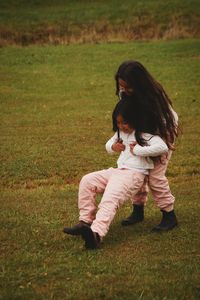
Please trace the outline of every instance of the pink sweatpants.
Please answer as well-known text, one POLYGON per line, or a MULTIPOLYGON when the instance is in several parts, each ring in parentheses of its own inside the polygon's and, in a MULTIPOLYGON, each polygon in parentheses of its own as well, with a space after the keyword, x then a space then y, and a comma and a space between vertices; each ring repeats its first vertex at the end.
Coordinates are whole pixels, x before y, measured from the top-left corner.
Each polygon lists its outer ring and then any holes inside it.
POLYGON ((149 170, 149 176, 145 178, 144 184, 143 185, 141 189, 132 199, 133 204, 139 205, 147 203, 148 185, 152 193, 154 199, 158 207, 162 210, 169 211, 173 210, 173 204, 175 200, 175 199, 170 190, 168 180, 165 175, 168 163, 170 159, 172 152, 173 151, 169 151, 168 156, 163 156, 160 163, 160 161, 158 161, 154 162, 154 169, 149 170))
POLYGON ((79 220, 92 224, 91 227, 93 231, 98 233, 101 237, 105 236, 114 217, 118 208, 127 200, 138 192, 141 188, 143 184, 145 176, 144 174, 137 172, 133 170, 109 168, 109 169, 94 172, 84 176, 81 181, 79 187, 79 197, 78 201, 79 215, 79 220), (101 201, 98 207, 98 212, 96 213, 97 209, 95 197, 97 193, 103 193, 101 201))

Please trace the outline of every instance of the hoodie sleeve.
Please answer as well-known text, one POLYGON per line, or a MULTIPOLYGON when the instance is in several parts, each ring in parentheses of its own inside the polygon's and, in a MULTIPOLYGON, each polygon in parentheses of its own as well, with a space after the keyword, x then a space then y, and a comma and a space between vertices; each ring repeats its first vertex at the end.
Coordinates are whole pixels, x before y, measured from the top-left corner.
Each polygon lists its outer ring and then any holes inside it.
POLYGON ((147 157, 151 156, 154 157, 159 156, 163 154, 168 152, 168 148, 165 142, 158 136, 151 136, 147 141, 148 145, 146 146, 141 146, 138 144, 134 147, 133 152, 135 155, 147 157))
POLYGON ((116 152, 112 150, 112 145, 116 142, 117 138, 117 133, 115 133, 115 135, 107 141, 106 145, 105 146, 106 149, 109 154, 113 154, 116 152))

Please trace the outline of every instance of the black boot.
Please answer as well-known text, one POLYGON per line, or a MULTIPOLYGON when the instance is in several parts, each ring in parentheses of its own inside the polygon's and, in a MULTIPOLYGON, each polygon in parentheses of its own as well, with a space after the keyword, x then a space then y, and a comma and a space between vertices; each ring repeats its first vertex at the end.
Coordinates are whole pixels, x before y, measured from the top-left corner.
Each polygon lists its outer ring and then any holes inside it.
POLYGON ((81 235, 84 241, 85 241, 85 245, 86 249, 97 249, 99 247, 101 240, 99 234, 97 232, 93 232, 89 225, 83 225, 80 230, 81 235))
POLYGON ((66 227, 63 229, 64 233, 66 233, 72 235, 78 235, 82 234, 80 232, 81 228, 85 225, 89 226, 91 225, 83 221, 80 221, 79 223, 72 227, 66 227))
POLYGON ((178 225, 177 219, 175 214, 174 210, 168 212, 161 210, 162 214, 163 214, 161 222, 156 226, 152 229, 152 232, 160 232, 167 231, 172 229, 176 226, 178 225))
POLYGON ((135 224, 143 221, 144 219, 144 205, 133 205, 133 211, 129 217, 121 221, 121 225, 126 226, 130 225, 134 225, 135 224))

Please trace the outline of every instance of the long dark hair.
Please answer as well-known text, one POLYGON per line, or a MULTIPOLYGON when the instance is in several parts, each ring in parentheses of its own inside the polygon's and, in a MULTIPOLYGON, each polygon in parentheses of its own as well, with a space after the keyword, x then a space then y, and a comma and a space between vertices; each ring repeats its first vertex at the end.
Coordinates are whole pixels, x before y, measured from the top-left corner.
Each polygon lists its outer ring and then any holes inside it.
POLYGON ((141 133, 146 131, 141 130, 140 123, 137 121, 136 112, 133 106, 132 102, 127 99, 123 99, 125 100, 120 100, 116 105, 113 111, 112 116, 113 127, 113 131, 119 131, 119 129, 117 125, 117 118, 120 114, 121 115, 124 121, 127 122, 128 125, 135 130, 135 136, 137 143, 141 145, 142 146, 146 145, 146 141, 142 138, 141 133))
POLYGON ((173 149, 173 145, 176 137, 178 134, 178 129, 171 109, 172 103, 170 99, 163 88, 161 84, 155 80, 142 64, 136 61, 126 61, 121 64, 115 76, 116 84, 116 94, 119 95, 119 79, 124 80, 129 88, 133 91, 132 94, 126 95, 124 92, 121 99, 131 101, 132 105, 132 108, 135 112, 135 122, 137 126, 137 132, 140 137, 142 132, 147 132, 160 135, 165 141, 170 149, 173 149))

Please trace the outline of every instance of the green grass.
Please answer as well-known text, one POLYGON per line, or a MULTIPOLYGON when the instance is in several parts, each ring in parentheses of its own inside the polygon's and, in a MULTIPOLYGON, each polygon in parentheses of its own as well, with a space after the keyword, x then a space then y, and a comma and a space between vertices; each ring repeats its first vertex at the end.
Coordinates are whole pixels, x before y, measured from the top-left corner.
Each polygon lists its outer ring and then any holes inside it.
POLYGON ((1 103, 0 115, 1 123, 1 197, 0 228, 1 244, 0 259, 1 271, 0 275, 1 299, 144 299, 191 300, 200 298, 199 213, 199 178, 199 136, 200 132, 199 119, 200 108, 199 101, 199 55, 200 45, 199 40, 183 40, 185 41, 117 43, 93 45, 49 46, 43 47, 33 46, 25 48, 7 47, 0 49, 1 75, 0 97, 1 103), (99 251, 84 251, 82 239, 65 236, 62 232, 63 226, 76 223, 78 217, 77 200, 78 182, 85 173, 115 165, 115 158, 108 156, 103 146, 111 133, 111 112, 116 101, 114 81, 114 75, 119 64, 130 57, 141 61, 164 86, 173 101, 175 109, 179 115, 183 133, 176 143, 176 150, 173 155, 168 170, 168 176, 173 194, 176 196, 176 211, 180 226, 171 232, 161 235, 151 234, 150 229, 159 222, 161 215, 150 197, 145 213, 145 222, 130 228, 122 228, 119 221, 130 213, 130 202, 120 209, 99 251))
POLYGON ((149 39, 154 38, 168 38, 195 37, 199 36, 199 23, 200 9, 198 0, 163 0, 159 1, 153 0, 136 0, 132 1, 130 0, 86 1, 78 0, 74 1, 66 0, 52 1, 46 0, 28 1, 22 0, 20 1, 10 0, 0 2, 0 22, 1 44, 20 44, 24 45, 32 43, 65 43, 90 41, 95 42, 103 40, 129 40, 141 38, 149 39))
POLYGON ((191 18, 198 14, 200 10, 198 0, 185 0, 187 1, 176 0, 160 1, 159 3, 155 0, 150 1, 144 0, 138 0, 134 1, 127 0, 121 1, 117 0, 99 1, 66 0, 42 0, 32 0, 28 1, 24 0, 17 1, 13 0, 8 0, 5 2, 1 1, 0 5, 1 11, 1 22, 7 25, 10 25, 9 19, 14 26, 35 25, 49 23, 62 23, 77 24, 92 23, 101 20, 105 21, 106 20, 115 23, 127 21, 131 21, 134 16, 146 15, 150 16, 154 15, 156 20, 163 21, 169 20, 171 14, 180 15, 191 18))

